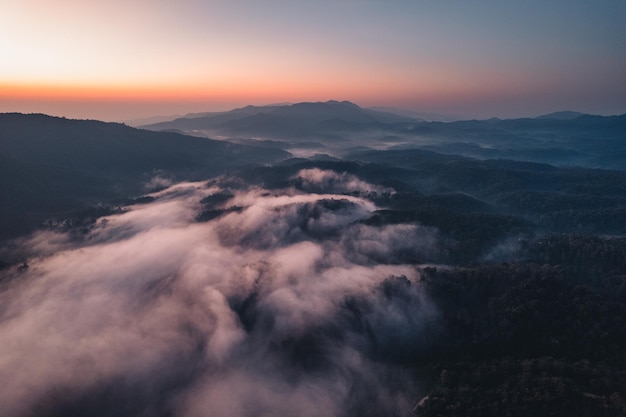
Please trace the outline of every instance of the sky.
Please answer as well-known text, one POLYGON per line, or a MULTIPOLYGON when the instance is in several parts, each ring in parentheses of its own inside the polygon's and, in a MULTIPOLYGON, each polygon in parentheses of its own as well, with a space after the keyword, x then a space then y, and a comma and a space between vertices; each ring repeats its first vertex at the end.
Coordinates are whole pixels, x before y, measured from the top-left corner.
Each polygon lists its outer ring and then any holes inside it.
POLYGON ((67 117, 122 121, 151 116, 223 110, 246 105, 304 101, 349 100, 363 106, 391 106, 425 112, 477 118, 534 116, 554 111, 572 110, 605 115, 626 113, 626 0, 517 1, 353 0, 290 1, 286 0, 181 0, 174 2, 162 0, 89 0, 0 0, 0 112, 38 112, 67 117))

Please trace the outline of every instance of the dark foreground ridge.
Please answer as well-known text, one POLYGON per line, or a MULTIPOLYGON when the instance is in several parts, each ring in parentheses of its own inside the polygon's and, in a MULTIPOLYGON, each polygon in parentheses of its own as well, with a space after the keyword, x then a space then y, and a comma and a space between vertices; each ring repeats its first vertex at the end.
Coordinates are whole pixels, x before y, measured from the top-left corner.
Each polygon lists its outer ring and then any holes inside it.
POLYGON ((13 114, 0 114, 0 194, 7 197, 0 204, 0 239, 29 231, 36 225, 52 215, 61 216, 77 209, 85 209, 98 203, 135 196, 168 183, 184 180, 207 178, 246 164, 264 164, 288 157, 287 153, 277 149, 264 149, 165 132, 151 132, 122 125, 91 120, 73 120, 38 114, 13 114))

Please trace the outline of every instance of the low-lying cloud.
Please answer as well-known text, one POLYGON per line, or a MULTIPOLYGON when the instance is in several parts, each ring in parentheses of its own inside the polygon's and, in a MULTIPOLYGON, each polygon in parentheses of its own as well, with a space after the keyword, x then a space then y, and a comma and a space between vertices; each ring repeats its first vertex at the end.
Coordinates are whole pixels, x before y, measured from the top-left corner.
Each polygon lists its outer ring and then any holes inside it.
POLYGON ((301 188, 309 191, 316 192, 321 191, 325 192, 344 193, 358 193, 362 194, 376 192, 392 192, 393 190, 389 188, 370 184, 353 175, 345 173, 340 173, 330 170, 325 170, 317 168, 301 169, 294 178, 299 184, 301 188))
POLYGON ((437 230, 413 224, 370 226, 363 223, 377 207, 370 201, 353 193, 378 191, 376 187, 350 176, 316 170, 300 171, 305 185, 325 188, 329 194, 309 194, 298 190, 228 189, 217 182, 177 184, 151 195, 153 201, 126 207, 123 212, 98 219, 93 228, 78 238, 66 232, 41 232, 22 242, 29 250, 28 268, 6 270, 0 280, 0 408, 10 416, 60 415, 227 416, 233 417, 294 415, 301 416, 408 415, 418 390, 414 376, 397 364, 396 359, 426 336, 422 326, 437 315, 420 288, 418 271, 412 260, 430 257, 438 241, 437 230), (210 220, 198 221, 201 212, 211 211, 210 220))

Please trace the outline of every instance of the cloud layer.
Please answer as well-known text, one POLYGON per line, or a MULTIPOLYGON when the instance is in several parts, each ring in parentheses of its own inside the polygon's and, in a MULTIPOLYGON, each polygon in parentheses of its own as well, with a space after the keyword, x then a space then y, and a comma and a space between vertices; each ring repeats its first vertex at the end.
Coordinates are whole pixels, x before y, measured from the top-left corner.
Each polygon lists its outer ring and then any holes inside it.
POLYGON ((299 174, 300 181, 333 191, 328 194, 314 194, 296 190, 230 189, 217 182, 181 183, 151 195, 153 201, 128 207, 121 213, 98 219, 91 230, 79 237, 70 233, 42 232, 21 243, 29 252, 28 269, 5 271, 0 282, 0 357, 0 407, 11 416, 64 415, 88 412, 92 415, 200 416, 223 415, 238 417, 268 415, 329 416, 407 414, 417 393, 414 376, 395 364, 405 348, 421 343, 424 323, 436 319, 436 312, 420 289, 419 273, 414 265, 403 263, 407 253, 414 257, 427 256, 437 244, 437 230, 410 224, 375 227, 362 224, 377 207, 363 196, 377 188, 357 179, 330 172, 308 170, 299 174), (208 209, 212 214, 209 220, 198 221, 208 209))

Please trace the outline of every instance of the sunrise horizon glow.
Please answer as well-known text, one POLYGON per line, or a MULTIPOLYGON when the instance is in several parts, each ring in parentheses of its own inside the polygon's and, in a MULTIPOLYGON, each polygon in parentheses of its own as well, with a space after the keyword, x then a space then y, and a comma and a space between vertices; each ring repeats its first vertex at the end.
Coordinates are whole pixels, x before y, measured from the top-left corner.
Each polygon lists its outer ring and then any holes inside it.
POLYGON ((191 112, 222 111, 244 106, 288 102, 348 100, 364 107, 385 106, 465 118, 530 117, 555 111, 570 110, 603 115, 626 114, 626 54, 625 3, 608 0, 592 4, 581 1, 570 2, 507 4, 448 2, 445 6, 433 1, 362 1, 293 3, 276 0, 264 2, 234 2, 185 0, 173 5, 163 1, 140 0, 130 5, 120 2, 62 0, 53 5, 42 0, 10 1, 0 17, 0 84, 0 112, 44 113, 59 116, 119 121, 163 115, 179 115, 191 112))

